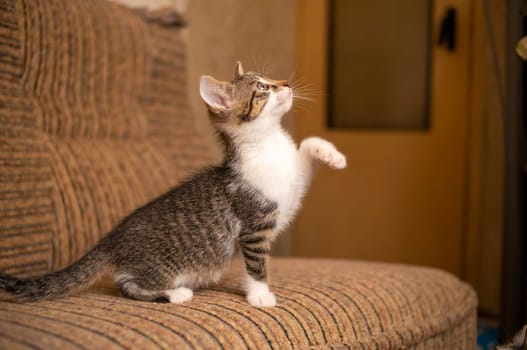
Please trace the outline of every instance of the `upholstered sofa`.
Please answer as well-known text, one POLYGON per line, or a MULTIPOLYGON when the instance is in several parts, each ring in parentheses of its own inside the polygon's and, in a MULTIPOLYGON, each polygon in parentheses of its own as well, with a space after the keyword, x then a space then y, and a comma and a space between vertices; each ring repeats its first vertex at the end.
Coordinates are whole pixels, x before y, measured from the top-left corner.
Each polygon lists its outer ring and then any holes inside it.
MULTIPOLYGON (((180 27, 146 21, 137 13, 103 0, 0 0, 0 271, 19 276, 40 274, 64 267, 82 255, 125 214, 176 184, 198 168, 211 162, 210 151, 195 123, 187 98, 185 40, 180 27)), ((473 289, 450 274, 432 268, 341 260, 278 258, 271 260, 271 287, 279 298, 276 308, 253 308, 246 303, 240 284, 241 268, 238 261, 218 286, 197 292, 193 301, 181 305, 138 302, 120 297, 111 283, 104 283, 85 293, 62 299, 24 304, 0 302, 0 349, 159 349, 326 349, 475 349, 477 299, 473 289)))

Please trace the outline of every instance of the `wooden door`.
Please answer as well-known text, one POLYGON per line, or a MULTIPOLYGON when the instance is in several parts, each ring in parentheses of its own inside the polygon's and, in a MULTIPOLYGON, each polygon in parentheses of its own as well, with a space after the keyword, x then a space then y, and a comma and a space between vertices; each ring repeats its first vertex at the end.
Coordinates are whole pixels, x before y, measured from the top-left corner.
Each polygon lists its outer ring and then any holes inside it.
POLYGON ((460 275, 463 270, 466 218, 468 111, 469 37, 469 1, 457 0, 448 1, 440 0, 433 1, 431 40, 429 127, 424 130, 386 130, 328 128, 327 102, 324 95, 328 77, 328 1, 314 0, 297 1, 297 75, 320 87, 323 94, 306 109, 299 109, 295 114, 295 138, 299 140, 310 135, 319 135, 335 143, 348 158, 348 168, 343 171, 320 170, 304 202, 303 207, 294 225, 292 251, 295 256, 311 256, 338 257, 419 264, 439 267, 460 275), (457 21, 456 50, 452 53, 435 45, 440 23, 447 5, 457 8, 457 21))

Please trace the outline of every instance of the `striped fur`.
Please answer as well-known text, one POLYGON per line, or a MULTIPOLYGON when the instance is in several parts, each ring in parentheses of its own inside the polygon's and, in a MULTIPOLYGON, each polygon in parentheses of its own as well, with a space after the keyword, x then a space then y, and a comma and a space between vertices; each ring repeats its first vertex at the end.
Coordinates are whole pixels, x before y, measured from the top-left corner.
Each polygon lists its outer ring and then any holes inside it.
POLYGON ((13 301, 22 302, 47 299, 79 292, 88 288, 100 279, 108 269, 109 265, 109 256, 101 251, 101 249, 95 248, 77 262, 60 271, 50 273, 40 277, 34 277, 25 279, 21 279, 6 275, 0 274, 0 298, 13 301))

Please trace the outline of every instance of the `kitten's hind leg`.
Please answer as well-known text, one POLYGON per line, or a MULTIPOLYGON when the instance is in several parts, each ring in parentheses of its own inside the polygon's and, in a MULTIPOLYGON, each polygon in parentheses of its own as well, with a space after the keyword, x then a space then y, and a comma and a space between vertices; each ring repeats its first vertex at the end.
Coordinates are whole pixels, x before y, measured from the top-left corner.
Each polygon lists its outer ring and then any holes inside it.
POLYGON ((135 279, 124 277, 120 277, 117 281, 117 285, 122 295, 128 298, 137 300, 154 302, 165 303, 181 303, 192 300, 193 294, 191 289, 183 287, 165 290, 151 290, 143 288, 139 285, 135 279))
POLYGON ((170 302, 169 296, 165 291, 161 290, 150 290, 142 288, 134 281, 126 280, 127 281, 118 282, 117 285, 122 295, 127 298, 144 301, 157 302, 162 303, 166 303, 170 302))
POLYGON ((193 297, 193 292, 191 289, 184 287, 180 287, 178 288, 167 290, 165 291, 169 297, 169 298, 170 303, 175 303, 179 304, 184 302, 191 301, 193 297))

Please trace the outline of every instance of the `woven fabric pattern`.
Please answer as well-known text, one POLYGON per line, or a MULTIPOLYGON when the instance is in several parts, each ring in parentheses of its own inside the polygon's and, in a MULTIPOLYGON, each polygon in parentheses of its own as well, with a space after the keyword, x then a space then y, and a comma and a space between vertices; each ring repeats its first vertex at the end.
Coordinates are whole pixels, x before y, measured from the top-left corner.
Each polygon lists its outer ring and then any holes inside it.
POLYGON ((63 349, 120 349, 124 348, 151 349, 369 349, 433 349, 466 350, 475 348, 476 299, 472 289, 454 277, 439 270, 395 265, 324 260, 276 259, 271 261, 272 282, 271 287, 277 295, 278 306, 270 309, 260 309, 248 306, 241 290, 241 264, 237 262, 218 288, 197 292, 191 302, 182 305, 156 304, 134 301, 117 296, 112 288, 104 288, 92 293, 58 300, 19 305, 0 302, 0 348, 13 349, 35 347, 63 349))
POLYGON ((65 0, 0 0, 0 271, 25 276, 62 268, 81 256, 130 211, 163 192, 210 159, 206 145, 195 128, 187 98, 186 70, 186 51, 182 30, 149 24, 132 12, 106 1, 65 0))

